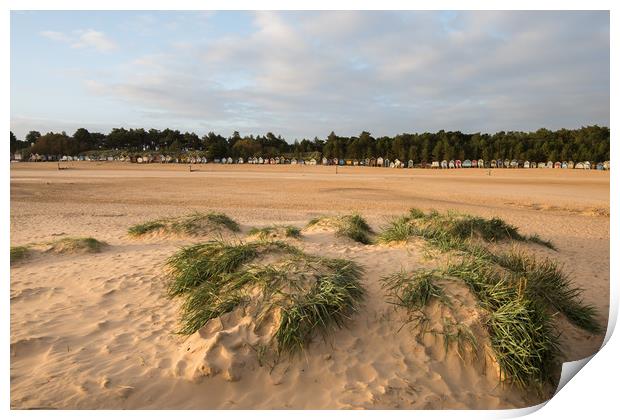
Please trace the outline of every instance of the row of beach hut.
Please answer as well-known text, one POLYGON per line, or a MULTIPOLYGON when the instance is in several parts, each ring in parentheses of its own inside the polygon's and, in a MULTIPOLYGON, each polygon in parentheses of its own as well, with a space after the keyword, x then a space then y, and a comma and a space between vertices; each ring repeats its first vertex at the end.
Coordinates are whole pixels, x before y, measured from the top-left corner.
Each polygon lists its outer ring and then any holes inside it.
MULTIPOLYGON (((429 165, 426 161, 416 165, 412 159, 406 162, 398 159, 391 160, 386 158, 348 159, 328 158, 324 157, 320 160, 314 159, 302 159, 279 157, 264 158, 260 157, 251 157, 247 159, 227 157, 212 160, 216 164, 273 164, 314 165, 361 166, 399 168, 419 168, 444 169, 473 168, 527 168, 570 169, 585 169, 610 170, 610 162, 593 162, 585 161, 581 162, 563 161, 532 162, 525 160, 494 159, 489 161, 481 159, 452 160, 432 161, 429 165)), ((146 154, 142 156, 120 154, 112 156, 101 155, 95 156, 81 155, 75 156, 61 155, 46 155, 34 154, 29 157, 29 161, 116 161, 136 163, 170 163, 203 164, 210 163, 206 157, 188 155, 184 156, 158 155, 146 154)), ((13 155, 12 159, 21 161, 21 156, 13 155)))
POLYGON ((559 169, 585 169, 610 170, 610 162, 608 161, 598 163, 586 161, 576 163, 572 161, 561 161, 534 162, 518 160, 497 160, 485 161, 481 159, 479 160, 465 160, 461 162, 460 160, 454 160, 432 161, 431 168, 451 169, 452 168, 536 168, 559 169))

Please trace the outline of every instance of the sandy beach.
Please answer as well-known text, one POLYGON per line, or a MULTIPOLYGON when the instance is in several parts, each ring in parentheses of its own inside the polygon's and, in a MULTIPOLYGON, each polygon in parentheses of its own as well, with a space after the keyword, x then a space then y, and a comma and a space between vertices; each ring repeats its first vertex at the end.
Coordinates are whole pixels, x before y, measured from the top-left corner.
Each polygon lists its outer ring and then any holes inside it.
MULTIPOLYGON (((483 360, 464 361, 434 336, 418 340, 409 328, 402 328, 401 314, 387 303, 378 279, 394 271, 433 265, 418 243, 401 246, 363 245, 321 229, 307 230, 293 243, 308 253, 353 260, 366 268, 362 281, 368 293, 362 308, 349 324, 324 341, 317 337, 302 356, 283 361, 271 368, 259 365, 252 349, 243 343, 243 323, 232 314, 221 321, 216 344, 197 333, 189 337, 176 334, 180 301, 165 296, 164 262, 182 246, 208 239, 154 235, 144 239, 129 238, 127 229, 138 222, 202 211, 221 211, 239 222, 242 231, 229 237, 244 240, 250 228, 282 223, 303 227, 313 216, 360 213, 376 231, 390 219, 415 207, 425 210, 456 210, 485 217, 497 216, 514 225, 524 234, 536 234, 555 243, 558 250, 536 249, 538 255, 551 257, 561 263, 575 285, 583 288, 583 300, 599 309, 599 323, 606 324, 609 305, 609 212, 610 172, 542 169, 481 169, 439 170, 339 167, 309 166, 197 165, 148 165, 101 162, 69 162, 59 171, 56 163, 11 163, 11 247, 63 238, 91 236, 110 245, 98 253, 53 255, 43 252, 11 266, 11 408, 148 409, 268 409, 385 408, 416 409, 519 408, 539 403, 542 396, 499 383, 496 371, 483 360), (196 376, 196 365, 217 367, 210 376, 196 376)), ((605 334, 593 335, 564 322, 560 339, 566 362, 587 357, 598 350, 605 334)), ((473 318, 473 301, 459 310, 464 319, 473 318)), ((468 303, 467 291, 452 290, 468 303)))

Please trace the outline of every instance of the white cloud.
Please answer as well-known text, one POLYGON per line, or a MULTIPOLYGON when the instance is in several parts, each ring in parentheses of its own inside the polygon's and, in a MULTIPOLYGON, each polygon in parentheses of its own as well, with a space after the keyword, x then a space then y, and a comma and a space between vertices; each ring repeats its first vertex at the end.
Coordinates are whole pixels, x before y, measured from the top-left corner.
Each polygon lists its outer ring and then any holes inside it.
POLYGON ((83 30, 74 31, 71 35, 61 32, 48 30, 40 32, 41 35, 51 40, 64 43, 71 46, 71 48, 92 48, 102 52, 113 50, 117 48, 117 45, 102 32, 91 29, 83 30))
POLYGON ((99 51, 108 51, 117 48, 116 44, 112 41, 106 37, 104 33, 90 29, 85 31, 81 31, 76 42, 75 42, 70 45, 74 48, 87 48, 91 47, 96 49, 99 51))
POLYGON ((259 12, 254 15, 253 30, 248 34, 231 33, 202 42, 184 42, 181 47, 164 49, 161 53, 134 58, 113 81, 100 81, 92 91, 138 105, 148 115, 166 115, 190 126, 200 124, 229 133, 238 126, 255 132, 276 131, 290 137, 325 135, 331 130, 348 135, 368 130, 377 135, 416 131, 447 129, 478 131, 571 127, 590 124, 609 124, 609 19, 607 13, 567 12, 464 12, 445 14, 434 12, 259 12))

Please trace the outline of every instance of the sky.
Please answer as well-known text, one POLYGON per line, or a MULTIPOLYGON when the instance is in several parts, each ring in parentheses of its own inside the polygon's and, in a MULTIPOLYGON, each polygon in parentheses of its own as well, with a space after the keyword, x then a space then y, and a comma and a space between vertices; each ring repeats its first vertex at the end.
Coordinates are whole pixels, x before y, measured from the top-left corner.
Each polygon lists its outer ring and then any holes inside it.
POLYGON ((347 137, 367 130, 376 136, 444 130, 493 133, 498 131, 573 128, 595 124, 610 125, 610 52, 608 12, 560 11, 504 11, 492 12, 412 11, 220 12, 123 11, 11 11, 11 129, 21 140, 29 130, 74 132, 79 127, 107 133, 113 127, 171 128, 203 135, 211 131, 227 136, 237 129, 242 135, 276 133, 291 141, 304 138, 325 138, 332 130, 347 137))

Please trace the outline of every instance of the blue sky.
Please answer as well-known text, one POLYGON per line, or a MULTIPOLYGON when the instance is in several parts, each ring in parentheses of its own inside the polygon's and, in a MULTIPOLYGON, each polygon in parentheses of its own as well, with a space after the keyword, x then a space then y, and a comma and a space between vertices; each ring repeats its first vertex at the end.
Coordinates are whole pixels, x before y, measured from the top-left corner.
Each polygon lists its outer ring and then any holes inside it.
POLYGON ((291 141, 295 138, 325 137, 331 130, 343 135, 355 135, 364 130, 379 135, 447 129, 465 132, 573 128, 591 124, 609 125, 609 14, 605 12, 233 12, 72 11, 12 12, 11 17, 11 129, 20 139, 30 130, 72 132, 79 127, 106 132, 113 127, 175 128, 204 134, 211 130, 226 135, 237 129, 243 134, 279 133, 291 141))

